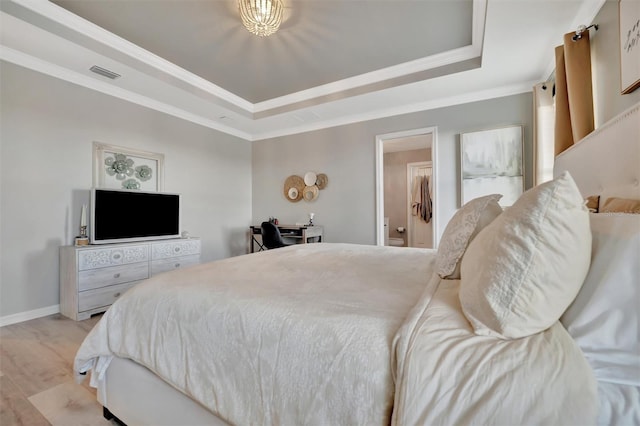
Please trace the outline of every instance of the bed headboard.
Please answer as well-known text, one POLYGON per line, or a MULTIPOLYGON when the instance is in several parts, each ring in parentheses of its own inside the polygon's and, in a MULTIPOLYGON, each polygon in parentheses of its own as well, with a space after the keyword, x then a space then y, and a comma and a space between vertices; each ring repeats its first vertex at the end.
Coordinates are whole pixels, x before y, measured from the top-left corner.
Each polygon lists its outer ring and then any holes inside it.
POLYGON ((640 102, 600 127, 584 138, 579 142, 556 157, 554 167, 554 178, 566 170, 570 172, 583 196, 600 195, 601 204, 609 197, 616 197, 640 199, 640 102))

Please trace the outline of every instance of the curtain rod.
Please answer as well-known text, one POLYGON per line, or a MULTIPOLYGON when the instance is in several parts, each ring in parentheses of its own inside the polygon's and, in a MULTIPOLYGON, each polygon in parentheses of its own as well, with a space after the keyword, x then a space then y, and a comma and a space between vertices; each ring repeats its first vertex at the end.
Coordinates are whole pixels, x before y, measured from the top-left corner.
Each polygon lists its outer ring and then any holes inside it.
POLYGON ((572 36, 572 39, 574 42, 582 38, 584 32, 589 30, 592 27, 597 31, 599 27, 598 24, 592 24, 588 26, 583 25, 579 25, 575 32, 575 35, 572 36))

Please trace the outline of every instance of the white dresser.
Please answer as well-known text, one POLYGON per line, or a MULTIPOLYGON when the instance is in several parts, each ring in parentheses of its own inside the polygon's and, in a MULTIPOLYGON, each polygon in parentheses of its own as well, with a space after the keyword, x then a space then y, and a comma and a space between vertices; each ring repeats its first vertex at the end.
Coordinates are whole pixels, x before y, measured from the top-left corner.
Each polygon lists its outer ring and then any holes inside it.
POLYGON ((103 312, 124 292, 146 278, 164 272, 200 263, 201 245, 199 238, 190 238, 116 244, 81 246, 64 246, 60 248, 60 309, 62 314, 74 320, 84 320, 94 314, 103 312))

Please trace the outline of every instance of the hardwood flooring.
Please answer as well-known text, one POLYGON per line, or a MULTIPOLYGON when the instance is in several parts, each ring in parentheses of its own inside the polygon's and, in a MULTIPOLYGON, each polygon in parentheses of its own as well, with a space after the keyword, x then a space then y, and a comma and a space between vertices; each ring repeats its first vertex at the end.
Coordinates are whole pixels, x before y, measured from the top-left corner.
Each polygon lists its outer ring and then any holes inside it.
POLYGON ((77 322, 58 314, 16 324, 0 327, 0 426, 24 425, 29 426, 51 425, 56 426, 97 425, 108 426, 117 424, 106 420, 102 417, 102 408, 96 400, 95 389, 88 387, 88 379, 80 385, 75 383, 72 370, 73 361, 77 350, 84 338, 102 316, 98 315, 87 320, 77 322))

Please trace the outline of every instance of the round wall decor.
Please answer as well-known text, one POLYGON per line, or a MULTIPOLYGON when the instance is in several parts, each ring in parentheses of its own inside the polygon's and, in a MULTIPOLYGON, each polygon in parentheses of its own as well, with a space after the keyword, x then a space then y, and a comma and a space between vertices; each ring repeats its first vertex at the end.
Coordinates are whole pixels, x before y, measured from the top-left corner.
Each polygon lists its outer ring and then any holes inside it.
POLYGON ((318 174, 316 180, 316 184, 320 190, 321 190, 325 189, 328 183, 328 177, 326 174, 322 173, 320 174, 318 174))
POLYGON ((305 201, 313 201, 318 198, 319 191, 318 187, 315 185, 311 185, 313 186, 306 186, 302 194, 305 201))
POLYGON ((304 180, 299 176, 295 175, 291 175, 285 180, 284 187, 284 194, 285 198, 291 202, 297 202, 301 200, 303 196, 303 190, 305 187, 304 180))
POLYGON ((311 186, 316 185, 316 181, 317 177, 315 173, 313 172, 307 172, 304 177, 304 182, 306 186, 311 186))

